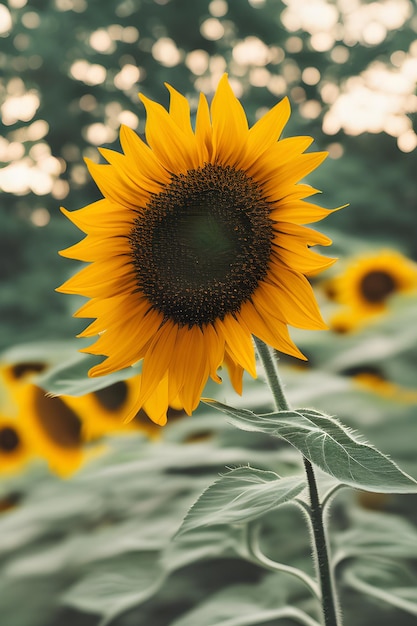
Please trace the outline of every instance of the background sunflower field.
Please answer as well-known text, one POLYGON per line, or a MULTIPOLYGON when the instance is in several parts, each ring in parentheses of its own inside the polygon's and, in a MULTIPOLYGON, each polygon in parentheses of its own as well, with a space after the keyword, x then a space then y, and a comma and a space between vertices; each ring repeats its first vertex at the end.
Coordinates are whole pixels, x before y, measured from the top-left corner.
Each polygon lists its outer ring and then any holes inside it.
MULTIPOLYGON (((90 389, 87 378, 81 397, 70 394, 89 367, 76 355, 81 341, 72 339, 84 325, 70 316, 81 302, 53 290, 79 268, 56 252, 76 242, 79 235, 59 211, 60 204, 73 211, 99 198, 82 158, 98 159, 98 145, 118 149, 118 127, 123 123, 143 133, 145 115, 137 92, 167 105, 166 81, 188 96, 194 111, 199 90, 210 95, 225 71, 252 123, 287 94, 293 110, 285 135, 313 135, 315 150, 328 150, 329 158, 307 181, 322 190, 321 205, 331 208, 350 203, 319 227, 335 241, 329 252, 341 260, 320 277, 310 277, 330 331, 292 333, 297 343, 309 359, 307 364, 282 356, 281 373, 292 404, 321 408, 358 431, 417 478, 417 215, 416 211, 417 9, 413 0, 116 0, 10 0, 0 4, 0 104, 2 130, 0 140, 0 623, 10 626, 143 626, 238 626, 258 624, 291 626, 295 619, 273 613, 277 607, 301 607, 309 612, 311 600, 300 585, 284 574, 267 572, 247 554, 241 526, 215 524, 172 539, 189 507, 225 468, 249 464, 286 475, 299 461, 286 445, 272 446, 268 438, 233 430, 225 418, 202 405, 191 419, 173 408, 167 428, 159 429, 140 414, 130 425, 123 425, 123 412, 134 386, 134 378, 113 377, 102 389, 90 389), (64 394, 51 399, 45 390, 64 394)), ((332 549, 346 624, 413 626, 417 616, 417 496, 384 495, 344 490, 336 498, 330 525, 332 549)), ((262 518, 262 550, 271 558, 311 569, 308 536, 299 513, 285 507, 262 518)), ((226 385, 207 388, 205 395, 252 409, 269 409, 268 393, 262 383, 246 378, 241 399, 226 385)))

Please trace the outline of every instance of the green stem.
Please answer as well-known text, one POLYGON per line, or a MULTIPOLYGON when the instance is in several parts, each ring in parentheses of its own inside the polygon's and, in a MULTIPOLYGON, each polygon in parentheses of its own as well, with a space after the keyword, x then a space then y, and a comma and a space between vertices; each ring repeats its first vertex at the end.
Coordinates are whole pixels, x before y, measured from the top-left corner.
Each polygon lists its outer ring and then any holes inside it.
POLYGON ((284 394, 279 374, 277 361, 269 347, 262 341, 255 337, 254 338, 255 344, 260 358, 263 364, 267 381, 273 396, 277 410, 291 410, 284 394))
POLYGON ((260 528, 259 524, 249 524, 246 530, 247 534, 247 548, 251 559, 271 571, 278 572, 283 572, 291 575, 297 578, 304 583, 318 600, 321 600, 321 592, 319 587, 315 581, 307 574, 297 568, 274 561, 268 558, 261 550, 259 543, 259 532, 260 528))
POLYGON ((308 481, 310 500, 310 516, 312 527, 316 558, 322 596, 322 602, 324 622, 325 626, 337 626, 340 624, 337 613, 335 593, 329 559, 328 550, 324 526, 323 511, 320 501, 316 481, 312 464, 304 456, 304 465, 308 481))
POLYGON ((329 506, 333 498, 337 492, 343 488, 346 488, 346 485, 342 484, 337 484, 330 488, 324 495, 322 499, 322 510, 325 511, 326 507, 329 506))
MULTIPOLYGON (((328 549, 324 527, 323 512, 320 501, 313 467, 309 460, 303 457, 308 484, 310 500, 309 515, 312 527, 313 541, 321 590, 322 600, 323 622, 324 626, 340 626, 336 606, 336 599, 332 576, 330 567, 328 549)), ((270 348, 258 338, 254 338, 257 350, 264 367, 266 377, 274 399, 277 410, 291 410, 285 397, 281 383, 276 359, 274 357, 270 348)))

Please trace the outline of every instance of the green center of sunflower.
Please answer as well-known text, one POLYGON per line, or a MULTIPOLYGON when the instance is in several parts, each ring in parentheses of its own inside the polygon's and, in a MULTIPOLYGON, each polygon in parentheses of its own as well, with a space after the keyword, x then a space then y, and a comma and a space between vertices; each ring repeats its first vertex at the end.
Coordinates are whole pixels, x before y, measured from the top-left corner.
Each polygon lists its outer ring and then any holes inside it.
POLYGON ((395 291, 396 287, 396 283, 392 275, 387 272, 379 270, 374 270, 365 275, 361 282, 360 288, 362 295, 368 303, 382 303, 389 295, 395 291))
POLYGON ((266 275, 271 252, 273 235, 269 204, 264 198, 258 185, 242 171, 207 163, 204 167, 173 177, 171 183, 160 193, 152 196, 147 206, 136 219, 130 235, 130 242, 138 286, 157 311, 180 326, 204 325, 238 311, 244 302, 250 299, 259 283, 266 275))

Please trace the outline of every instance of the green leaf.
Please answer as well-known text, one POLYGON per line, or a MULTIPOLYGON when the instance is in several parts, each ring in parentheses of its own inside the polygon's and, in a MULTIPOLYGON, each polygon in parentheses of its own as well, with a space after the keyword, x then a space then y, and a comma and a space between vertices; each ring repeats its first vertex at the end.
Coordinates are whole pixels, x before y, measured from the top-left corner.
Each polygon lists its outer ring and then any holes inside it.
POLYGON ((362 593, 378 599, 417 617, 417 578, 414 572, 406 565, 378 558, 373 559, 358 560, 344 570, 343 579, 346 584, 362 593))
POLYGON ((179 534, 198 527, 215 524, 227 524, 244 523, 259 518, 269 511, 296 497, 305 487, 305 479, 298 476, 281 478, 274 472, 255 469, 248 467, 243 467, 232 470, 220 478, 207 488, 189 511, 180 529, 179 534))
POLYGON ((315 620, 294 605, 290 598, 295 585, 291 577, 280 574, 266 575, 260 583, 231 585, 214 594, 190 611, 173 622, 170 626, 255 626, 265 623, 281 623, 281 620, 287 620, 292 624, 302 624, 306 626, 320 626, 315 620))
POLYGON ((76 396, 81 396, 107 387, 121 380, 124 380, 140 373, 140 369, 136 367, 127 368, 108 375, 91 378, 88 374, 89 370, 102 361, 102 357, 97 357, 80 353, 76 353, 71 359, 56 366, 37 378, 37 383, 44 389, 51 394, 57 396, 63 395, 76 396))
POLYGON ((162 554, 161 561, 165 569, 170 572, 177 570, 187 565, 194 564, 201 560, 209 560, 231 558, 235 558, 241 554, 244 544, 242 537, 243 527, 228 525, 214 526, 193 529, 188 532, 184 533, 174 541, 169 541, 162 554))
POLYGON ((333 559, 334 566, 349 558, 370 555, 396 558, 417 558, 417 528, 407 520, 397 515, 387 513, 358 510, 353 510, 350 515, 353 523, 351 528, 335 535, 333 541, 336 548, 333 552, 333 559))
POLYGON ((262 432, 285 440, 296 448, 311 462, 315 464, 325 472, 339 480, 344 484, 364 490, 385 493, 417 493, 417 482, 410 476, 400 470, 394 462, 341 424, 334 418, 311 409, 301 409, 294 411, 283 411, 266 415, 257 415, 245 409, 236 409, 215 401, 210 401, 211 406, 231 416, 233 425, 241 429, 253 432, 262 432))
POLYGON ((142 551, 107 561, 107 568, 93 572, 71 588, 62 598, 64 603, 79 610, 104 616, 99 626, 104 626, 117 616, 129 609, 142 603, 154 594, 164 582, 165 575, 158 561, 158 553, 153 551, 146 552, 142 551))

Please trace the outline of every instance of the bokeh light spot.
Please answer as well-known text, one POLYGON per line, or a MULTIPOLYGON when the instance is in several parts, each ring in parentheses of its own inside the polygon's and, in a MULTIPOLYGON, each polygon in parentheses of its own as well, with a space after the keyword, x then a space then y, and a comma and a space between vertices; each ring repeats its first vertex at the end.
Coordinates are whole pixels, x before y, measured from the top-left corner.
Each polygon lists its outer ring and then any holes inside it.
POLYGON ((107 143, 111 143, 116 140, 117 136, 116 130, 109 127, 102 123, 97 122, 90 125, 87 128, 83 129, 83 134, 89 143, 98 146, 107 143))
POLYGON ((196 49, 187 54, 185 61, 186 65, 194 75, 202 75, 207 70, 209 62, 209 55, 207 51, 200 49, 196 49))
POLYGON ((139 80, 140 76, 140 72, 138 68, 131 64, 126 64, 121 70, 114 78, 114 84, 118 89, 123 90, 128 90, 132 88, 139 80))
POLYGON ((303 70, 301 77, 303 82, 308 85, 316 85, 320 80, 321 76, 319 70, 315 67, 308 67, 303 70))
POLYGON ((77 60, 71 65, 70 72, 72 77, 88 85, 93 86, 101 84, 106 80, 107 72, 104 66, 97 64, 91 64, 84 60, 77 60))
POLYGON ((109 33, 104 29, 100 29, 95 31, 90 35, 89 42, 90 46, 96 51, 105 54, 109 54, 113 52, 116 48, 115 44, 109 33))
POLYGON ((267 64, 269 60, 269 51, 267 45, 258 38, 254 36, 249 36, 235 45, 233 49, 233 57, 236 62, 242 65, 246 66, 250 65, 263 66, 267 64))
POLYGON ((10 12, 6 6, 0 4, 0 36, 7 36, 12 28, 12 20, 10 12))
POLYGON ((417 148, 417 136, 414 131, 410 129, 402 134, 397 138, 397 144, 399 149, 403 152, 407 153, 412 151, 417 148))
POLYGON ((331 159, 338 159, 342 157, 344 153, 344 149, 342 144, 338 142, 332 142, 334 143, 330 143, 327 147, 327 150, 331 159))
POLYGON ((322 108, 320 102, 316 100, 309 100, 300 104, 300 112, 301 116, 307 119, 316 119, 321 113, 322 108))
POLYGON ((46 208, 40 207, 33 210, 30 216, 30 219, 33 224, 38 227, 44 227, 49 223, 50 219, 50 213, 46 208))
POLYGON ((223 25, 218 19, 213 17, 207 19, 201 24, 200 29, 202 36, 209 40, 215 41, 221 39, 224 35, 225 30, 223 25))
POLYGON ((156 41, 152 47, 152 54, 155 59, 160 63, 166 67, 173 67, 177 65, 181 60, 181 54, 175 43, 171 38, 166 37, 162 37, 156 41))
POLYGON ((343 64, 347 62, 349 58, 349 51, 347 47, 341 45, 337 45, 331 50, 330 55, 331 59, 336 63, 341 64, 343 64))
POLYGON ((303 40, 299 37, 295 36, 291 36, 286 40, 285 45, 286 50, 290 53, 293 54, 300 52, 303 48, 303 40))
POLYGON ((21 19, 22 23, 26 28, 31 29, 35 29, 39 27, 40 25, 40 17, 38 13, 34 11, 28 11, 23 14, 21 19))
POLYGON ((225 16, 228 10, 228 5, 226 1, 224 0, 212 0, 209 5, 209 11, 213 17, 220 17, 225 16))
POLYGON ((137 115, 130 111, 126 110, 123 110, 118 116, 118 122, 133 129, 137 128, 139 124, 139 119, 137 115))
POLYGON ((123 29, 121 36, 121 40, 126 43, 135 43, 139 38, 139 31, 136 27, 132 26, 128 26, 124 28, 123 29))
POLYGON ((23 121, 26 122, 32 119, 40 105, 40 99, 38 94, 34 89, 24 94, 7 97, 1 107, 2 120, 4 125, 11 125, 19 121, 23 121))

